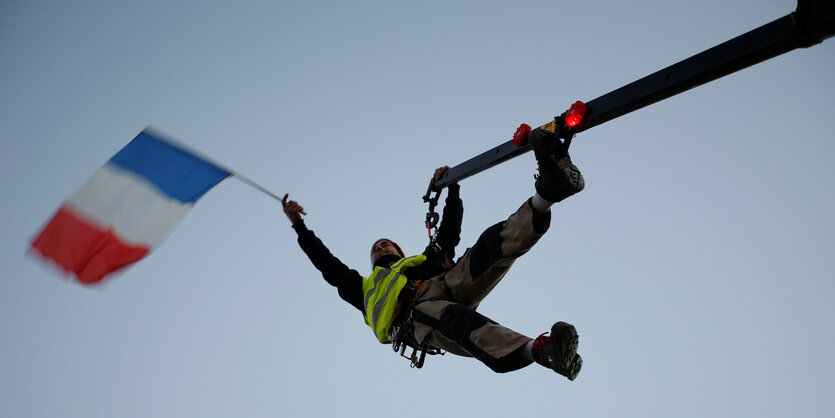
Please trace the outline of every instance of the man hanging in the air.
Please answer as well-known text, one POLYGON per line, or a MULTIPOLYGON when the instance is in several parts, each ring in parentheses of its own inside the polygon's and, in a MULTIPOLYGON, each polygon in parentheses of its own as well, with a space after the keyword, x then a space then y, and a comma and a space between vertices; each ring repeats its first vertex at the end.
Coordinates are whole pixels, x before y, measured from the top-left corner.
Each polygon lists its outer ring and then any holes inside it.
MULTIPOLYGON (((534 339, 504 327, 474 310, 504 276, 516 258, 527 252, 549 229, 552 205, 582 190, 585 182, 577 167, 572 164, 565 145, 553 134, 540 128, 531 132, 528 139, 533 148, 538 165, 539 175, 535 183, 535 194, 507 219, 486 229, 473 246, 453 264, 455 247, 458 243, 463 210, 457 184, 450 185, 435 246, 431 243, 421 255, 407 257, 399 245, 388 239, 379 239, 371 247, 372 273, 367 277, 348 267, 335 257, 304 223, 300 204, 284 197, 284 210, 297 233, 300 246, 329 284, 337 287, 340 297, 364 313, 365 320, 381 343, 390 343, 393 339, 424 350, 443 350, 458 355, 475 357, 493 370, 501 373, 516 370, 536 362, 574 381, 582 366, 581 356, 577 354, 578 338, 574 325, 559 321, 551 327, 550 337, 543 334, 534 339)), ((436 180, 448 167, 443 167, 435 171, 436 180)))

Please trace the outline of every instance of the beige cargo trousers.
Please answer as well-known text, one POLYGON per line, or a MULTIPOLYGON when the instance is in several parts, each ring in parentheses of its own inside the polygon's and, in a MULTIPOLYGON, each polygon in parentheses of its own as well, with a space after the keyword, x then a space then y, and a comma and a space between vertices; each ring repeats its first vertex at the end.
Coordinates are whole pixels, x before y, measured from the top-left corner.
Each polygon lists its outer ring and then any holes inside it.
POLYGON ((506 220, 490 227, 483 232, 474 246, 468 249, 453 268, 444 274, 433 278, 416 294, 412 313, 415 339, 420 344, 425 344, 458 355, 475 357, 496 372, 502 373, 515 370, 529 365, 531 361, 513 353, 533 339, 503 326, 476 311, 477 307, 502 279, 517 258, 531 249, 547 230, 550 224, 550 212, 544 213, 536 212, 527 200, 519 209, 506 220))

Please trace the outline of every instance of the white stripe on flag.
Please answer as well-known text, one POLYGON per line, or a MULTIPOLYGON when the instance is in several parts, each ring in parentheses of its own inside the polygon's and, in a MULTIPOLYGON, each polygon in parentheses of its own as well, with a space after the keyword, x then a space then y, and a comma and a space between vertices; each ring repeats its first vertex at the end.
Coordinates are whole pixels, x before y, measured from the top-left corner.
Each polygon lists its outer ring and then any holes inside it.
POLYGON ((105 164, 69 198, 68 202, 81 216, 85 216, 100 227, 107 228, 110 224, 116 234, 128 244, 144 244, 153 248, 163 240, 167 234, 193 205, 179 202, 164 195, 153 185, 145 179, 131 172, 123 170, 111 164, 105 164))

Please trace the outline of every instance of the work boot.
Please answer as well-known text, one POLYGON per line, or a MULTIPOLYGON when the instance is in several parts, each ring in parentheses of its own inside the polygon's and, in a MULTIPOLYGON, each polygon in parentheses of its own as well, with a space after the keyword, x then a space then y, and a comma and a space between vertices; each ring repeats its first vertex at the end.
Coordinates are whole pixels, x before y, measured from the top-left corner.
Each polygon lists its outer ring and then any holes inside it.
POLYGON ((535 340, 533 346, 533 357, 536 362, 555 371, 573 381, 579 373, 582 366, 582 357, 577 353, 578 343, 578 336, 574 326, 564 322, 557 322, 552 326, 550 336, 546 336, 544 333, 535 340))
POLYGON ((539 174, 535 183, 536 192, 543 198, 551 202, 558 202, 584 189, 584 179, 578 168, 572 163, 565 144, 559 140, 555 134, 542 128, 538 128, 529 133, 528 140, 532 147, 538 164, 539 174))

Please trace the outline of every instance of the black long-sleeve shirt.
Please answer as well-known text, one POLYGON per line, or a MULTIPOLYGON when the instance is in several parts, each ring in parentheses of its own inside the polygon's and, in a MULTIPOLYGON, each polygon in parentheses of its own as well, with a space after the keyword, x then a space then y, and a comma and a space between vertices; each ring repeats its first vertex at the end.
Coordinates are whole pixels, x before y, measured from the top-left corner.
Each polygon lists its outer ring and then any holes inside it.
MULTIPOLYGON (((324 279, 332 286, 336 287, 341 298, 364 313, 362 289, 363 277, 358 271, 350 268, 333 255, 312 230, 308 229, 303 220, 293 224, 293 229, 297 232, 299 245, 314 265, 321 273, 324 279)), ((455 247, 460 243, 461 224, 463 215, 463 203, 459 196, 459 185, 453 184, 448 187, 448 192, 445 202, 442 220, 438 230, 436 242, 451 260, 455 258, 455 247)), ((409 268, 403 273, 411 280, 419 280, 431 278, 441 274, 448 270, 444 256, 434 248, 427 246, 423 254, 428 258, 425 262, 417 266, 409 268)), ((378 265, 390 261, 385 259, 389 256, 383 256, 377 261, 378 265)))

